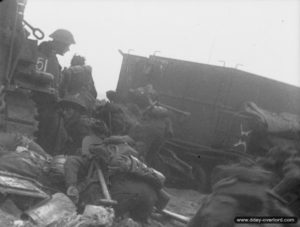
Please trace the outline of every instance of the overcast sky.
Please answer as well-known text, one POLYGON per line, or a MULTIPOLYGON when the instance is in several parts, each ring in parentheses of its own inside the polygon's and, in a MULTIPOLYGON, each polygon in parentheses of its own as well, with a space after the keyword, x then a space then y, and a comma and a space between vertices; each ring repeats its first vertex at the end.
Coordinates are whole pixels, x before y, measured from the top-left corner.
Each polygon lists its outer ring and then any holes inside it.
POLYGON ((60 59, 62 65, 67 67, 74 53, 84 55, 88 62, 93 68, 93 74, 97 89, 100 94, 110 89, 115 89, 119 75, 122 58, 117 49, 121 49, 124 53, 131 49, 130 53, 144 56, 148 56, 157 51, 156 55, 166 57, 186 60, 215 65, 222 65, 225 60, 225 66, 234 68, 239 64, 239 69, 292 84, 300 86, 300 45, 300 0, 185 0, 118 0, 28 0, 24 18, 34 26, 43 30, 47 36, 57 28, 64 28, 69 30, 75 35, 76 45, 72 46, 70 52, 60 59))

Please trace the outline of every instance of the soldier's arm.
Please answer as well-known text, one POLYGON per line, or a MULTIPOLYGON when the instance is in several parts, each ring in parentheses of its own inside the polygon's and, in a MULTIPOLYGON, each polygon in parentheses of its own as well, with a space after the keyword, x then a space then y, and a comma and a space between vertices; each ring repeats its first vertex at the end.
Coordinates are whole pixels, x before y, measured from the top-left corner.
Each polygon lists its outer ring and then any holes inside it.
POLYGON ((65 68, 62 72, 61 75, 61 81, 59 87, 59 91, 60 97, 64 97, 69 83, 70 81, 70 76, 71 78, 70 72, 69 70, 65 68))
POLYGON ((91 74, 89 76, 88 85, 88 89, 91 93, 94 98, 98 97, 97 96, 97 92, 95 87, 93 78, 91 74))
POLYGON ((76 186, 78 182, 78 177, 80 169, 81 170, 87 170, 89 165, 90 161, 88 158, 80 156, 69 156, 66 161, 64 165, 65 177, 66 186, 68 187, 72 186, 76 186))

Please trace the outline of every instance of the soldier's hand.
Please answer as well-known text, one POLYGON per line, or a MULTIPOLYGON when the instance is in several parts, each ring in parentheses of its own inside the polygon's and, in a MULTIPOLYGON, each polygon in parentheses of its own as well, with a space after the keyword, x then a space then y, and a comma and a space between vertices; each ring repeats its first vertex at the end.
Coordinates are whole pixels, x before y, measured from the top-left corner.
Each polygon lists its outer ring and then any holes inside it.
POLYGON ((67 194, 74 203, 77 204, 79 200, 79 193, 78 189, 74 186, 70 186, 67 190, 67 194))

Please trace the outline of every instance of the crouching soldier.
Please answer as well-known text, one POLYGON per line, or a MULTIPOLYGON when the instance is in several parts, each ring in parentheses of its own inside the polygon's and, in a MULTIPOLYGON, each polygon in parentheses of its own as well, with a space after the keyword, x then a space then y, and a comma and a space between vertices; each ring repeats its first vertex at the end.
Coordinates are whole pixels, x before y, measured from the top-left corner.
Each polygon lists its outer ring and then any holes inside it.
MULTIPOLYGON (((213 183, 213 192, 209 195, 205 197, 203 202, 196 214, 189 223, 188 227, 204 227, 208 226, 212 227, 227 226, 241 226, 235 222, 235 217, 291 217, 295 216, 282 203, 283 201, 275 193, 270 190, 269 184, 271 175, 270 172, 266 171, 259 167, 253 166, 244 166, 237 164, 229 166, 220 166, 214 171, 212 179, 213 183)), ((271 223, 264 224, 252 223, 250 224, 258 224, 254 226, 267 226, 271 223)), ((279 227, 287 226, 288 225, 279 223, 275 225, 279 227)), ((293 224, 289 223, 288 226, 299 226, 299 224, 293 224)))
POLYGON ((96 161, 100 165, 106 179, 111 196, 113 200, 117 201, 117 205, 114 206, 117 217, 129 217, 138 222, 146 223, 155 205, 162 209, 161 203, 158 203, 160 192, 164 184, 165 178, 162 174, 147 166, 135 157, 137 152, 130 146, 126 143, 122 142, 122 140, 118 143, 111 143, 111 138, 106 139, 102 137, 98 137, 90 147, 87 155, 84 148, 82 157, 69 157, 65 165, 65 171, 66 183, 68 187, 67 194, 76 201, 80 195, 80 203, 83 199, 85 203, 97 205, 97 201, 103 198, 99 182, 94 182, 88 186, 86 191, 80 193, 82 186, 81 182, 82 176, 90 175, 89 170, 91 163, 96 161))
POLYGON ((274 191, 285 199, 286 199, 288 203, 288 207, 298 215, 299 217, 300 213, 299 209, 300 207, 300 191, 299 193, 300 185, 300 157, 298 156, 292 156, 285 161, 283 167, 283 171, 284 175, 282 179, 273 189, 274 191))
POLYGON ((299 191, 300 187, 300 162, 299 151, 292 147, 288 146, 275 146, 267 152, 266 157, 260 158, 259 162, 264 168, 272 171, 275 175, 272 185, 275 192, 286 200, 289 208, 299 216, 300 212, 299 210, 300 204, 300 195, 299 191))
POLYGON ((60 109, 60 113, 62 117, 63 121, 64 128, 67 134, 68 138, 64 145, 60 150, 59 154, 63 154, 70 155, 80 154, 81 147, 83 138, 91 133, 90 130, 91 122, 92 118, 89 117, 87 113, 87 106, 85 101, 79 93, 75 95, 67 96, 58 103, 58 108, 60 109))

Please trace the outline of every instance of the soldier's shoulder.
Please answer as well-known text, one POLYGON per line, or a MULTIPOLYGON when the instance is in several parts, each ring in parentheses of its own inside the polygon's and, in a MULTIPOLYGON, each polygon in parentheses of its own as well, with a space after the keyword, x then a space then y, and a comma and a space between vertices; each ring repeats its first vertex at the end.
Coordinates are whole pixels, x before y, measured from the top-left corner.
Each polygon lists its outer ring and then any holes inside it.
POLYGON ((43 41, 45 42, 41 42, 38 47, 38 51, 41 53, 45 54, 46 55, 50 55, 52 52, 52 46, 50 41, 43 41))
POLYGON ((77 66, 72 66, 68 69, 73 73, 75 74, 86 73, 91 73, 92 69, 92 67, 88 65, 75 65, 77 66))

